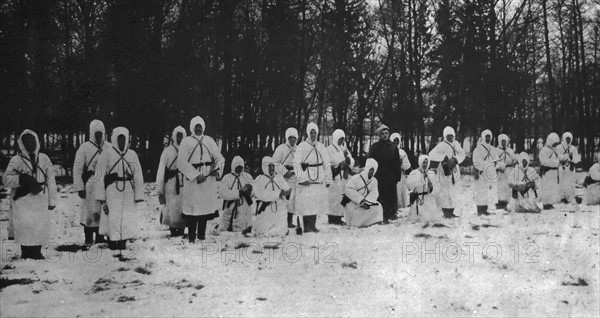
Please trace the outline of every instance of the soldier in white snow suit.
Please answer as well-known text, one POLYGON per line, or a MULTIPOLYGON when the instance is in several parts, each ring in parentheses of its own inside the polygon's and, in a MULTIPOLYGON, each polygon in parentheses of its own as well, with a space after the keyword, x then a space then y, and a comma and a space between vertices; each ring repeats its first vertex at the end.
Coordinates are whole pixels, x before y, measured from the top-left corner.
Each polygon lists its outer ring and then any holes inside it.
POLYGON ((490 202, 494 197, 492 192, 496 190, 495 185, 497 181, 497 168, 503 169, 505 167, 499 167, 498 165, 504 165, 499 161, 496 148, 491 145, 493 137, 490 130, 484 130, 481 134, 481 140, 473 152, 474 177, 473 190, 475 198, 475 202, 477 207, 477 215, 489 215, 488 210, 488 205, 492 203, 495 207, 496 202, 490 202))
POLYGON ((157 172, 156 181, 156 191, 159 197, 159 202, 162 207, 161 210, 160 220, 161 224, 169 226, 170 232, 172 237, 182 236, 187 225, 187 221, 183 218, 182 209, 182 198, 183 174, 178 170, 177 161, 178 153, 181 142, 186 136, 186 129, 178 125, 173 131, 171 137, 171 144, 166 148, 162 152, 157 172))
POLYGON ((287 220, 288 228, 294 228, 293 219, 295 211, 295 206, 296 188, 297 178, 294 171, 294 155, 297 147, 298 133, 296 129, 290 126, 285 133, 285 142, 277 147, 273 155, 273 159, 280 164, 283 169, 281 172, 283 176, 288 183, 291 189, 291 194, 289 200, 287 200, 287 220))
POLYGON ((410 202, 409 191, 407 185, 407 173, 410 169, 412 167, 407 154, 401 147, 400 142, 401 137, 399 133, 393 133, 390 138, 390 139, 398 148, 401 164, 401 180, 397 183, 398 203, 398 208, 404 208, 410 206, 410 202))
POLYGON ((94 233, 96 243, 102 243, 105 241, 104 236, 99 234, 99 229, 100 215, 102 211, 102 207, 99 201, 94 198, 95 188, 100 177, 96 173, 96 165, 101 154, 105 151, 111 148, 111 144, 105 140, 105 127, 101 120, 93 120, 90 124, 89 140, 81 145, 76 153, 73 169, 73 179, 74 187, 82 201, 81 208, 80 224, 84 226, 85 244, 90 245, 94 243, 94 233))
POLYGON ((498 200, 497 209, 504 209, 512 196, 512 189, 508 185, 509 182, 508 177, 515 166, 517 161, 516 156, 512 148, 509 147, 509 137, 505 134, 500 134, 498 137, 498 142, 497 153, 500 160, 499 162, 498 177, 497 187, 498 195, 498 200), (503 165, 505 169, 501 169, 503 165))
POLYGON ((546 140, 546 144, 540 149, 539 154, 540 165, 541 185, 539 193, 544 209, 553 209, 553 204, 559 202, 560 198, 559 186, 560 182, 560 175, 558 172, 558 168, 568 162, 568 156, 557 153, 556 148, 560 142, 558 135, 555 133, 550 133, 546 140))
POLYGON ((2 182, 10 191, 9 195, 12 214, 11 218, 14 227, 15 243, 21 245, 21 259, 42 259, 46 258, 42 255, 42 246, 50 241, 51 233, 51 212, 57 205, 57 189, 55 179, 55 173, 52 163, 47 155, 39 152, 40 146, 37 134, 27 128, 20 135, 18 141, 20 153, 12 157, 2 177, 2 182))
POLYGON ((354 160, 345 145, 345 134, 341 129, 336 129, 332 135, 332 144, 326 148, 329 156, 332 178, 332 183, 328 185, 329 197, 329 201, 328 224, 343 225, 344 223, 342 219, 345 210, 341 203, 342 196, 344 192, 346 184, 350 175, 351 170, 354 165, 354 160))
POLYGON ((240 232, 251 226, 252 222, 254 205, 251 197, 254 180, 250 174, 244 171, 245 161, 239 156, 235 156, 232 161, 231 166, 231 172, 223 177, 219 186, 219 197, 223 200, 221 221, 220 226, 220 231, 240 232))
POLYGON ((559 179, 559 190, 562 203, 575 203, 576 165, 581 162, 581 157, 576 147, 572 145, 573 137, 570 132, 565 132, 562 137, 562 142, 554 149, 558 154, 566 157, 568 161, 560 165, 558 172, 560 176, 559 179))
POLYGON ((201 117, 197 116, 190 121, 191 135, 185 138, 180 145, 177 162, 179 171, 185 176, 183 184, 183 214, 188 222, 188 238, 190 243, 194 243, 197 235, 200 240, 205 240, 206 222, 218 216, 218 210, 222 207, 222 202, 218 196, 218 179, 222 175, 224 166, 224 159, 217 144, 211 137, 204 135, 205 123, 201 117))

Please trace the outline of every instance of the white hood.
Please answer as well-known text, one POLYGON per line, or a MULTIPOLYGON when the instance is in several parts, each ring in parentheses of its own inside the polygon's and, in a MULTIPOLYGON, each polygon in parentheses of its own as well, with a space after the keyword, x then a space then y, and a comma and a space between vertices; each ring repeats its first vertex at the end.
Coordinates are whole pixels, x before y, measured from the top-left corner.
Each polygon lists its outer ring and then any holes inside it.
POLYGON ((201 137, 206 129, 205 123, 203 119, 199 116, 195 116, 197 117, 192 118, 190 124, 190 128, 191 134, 192 136, 201 137), (197 124, 199 124, 202 126, 203 130, 203 131, 202 135, 195 135, 194 129, 197 124))
POLYGON ((35 138, 36 146, 34 153, 37 157, 40 149, 40 145, 38 135, 33 131, 29 129, 25 129, 20 135, 18 139, 18 144, 19 148, 23 155, 29 156, 29 152, 25 149, 22 139, 25 134, 30 134, 35 138))
POLYGON ((130 138, 129 132, 127 128, 123 127, 118 127, 112 130, 111 142, 114 148, 121 154, 122 154, 126 153, 129 148, 130 138), (118 140, 118 136, 119 136, 124 134, 125 138, 125 148, 122 152, 120 148, 119 150, 118 140))

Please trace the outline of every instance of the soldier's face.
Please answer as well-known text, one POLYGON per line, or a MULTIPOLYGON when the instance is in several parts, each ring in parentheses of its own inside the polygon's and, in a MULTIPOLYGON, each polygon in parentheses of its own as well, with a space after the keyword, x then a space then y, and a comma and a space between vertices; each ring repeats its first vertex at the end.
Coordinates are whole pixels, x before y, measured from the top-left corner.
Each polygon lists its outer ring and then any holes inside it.
POLYGON ((294 136, 290 136, 288 139, 289 144, 292 146, 296 145, 297 141, 297 138, 294 136))
POLYGON ((176 141, 177 145, 180 145, 182 141, 183 137, 183 134, 180 132, 179 131, 176 135, 176 141))
POLYGON ((485 141, 487 144, 491 143, 491 141, 492 137, 490 135, 486 135, 485 137, 485 141))
POLYGON ((572 141, 570 137, 566 137, 565 139, 567 144, 570 145, 572 141))
POLYGON ((421 166, 422 169, 425 170, 427 169, 429 164, 429 160, 428 159, 424 159, 421 166))
POLYGON ((524 159, 523 159, 521 164, 522 164, 523 167, 527 167, 528 163, 528 160, 524 159))
POLYGON ((243 170, 243 166, 237 166, 234 171, 235 171, 235 173, 239 175, 240 174, 241 174, 243 170))
POLYGON ((24 134, 22 138, 23 145, 25 149, 28 153, 32 153, 35 152, 36 148, 36 142, 35 137, 31 134, 24 134))
POLYGON ((275 166, 274 164, 269 164, 268 167, 269 176, 270 174, 271 176, 275 174, 275 166))
POLYGON ((312 129, 310 132, 310 137, 311 141, 314 141, 312 142, 316 141, 317 135, 317 134, 316 130, 312 129))
POLYGON ((194 128, 194 134, 198 136, 203 134, 203 128, 201 124, 196 124, 194 128))
POLYGON ((389 130, 386 129, 381 132, 380 137, 383 141, 389 140, 390 135, 389 130))
POLYGON ((103 139, 103 133, 99 131, 97 131, 96 133, 95 131, 94 137, 95 143, 99 145, 102 143, 103 139))
POLYGON ((117 139, 118 147, 120 151, 124 151, 125 149, 126 139, 124 135, 119 135, 117 139))
POLYGON ((393 141, 393 142, 397 147, 400 143, 400 139, 399 138, 395 138, 393 141))
POLYGON ((370 168, 369 172, 368 173, 368 177, 369 179, 373 177, 375 171, 374 168, 370 168))
POLYGON ((341 146, 344 144, 345 139, 346 138, 342 137, 338 139, 338 145, 341 146))
POLYGON ((451 143, 454 141, 454 135, 447 135, 446 138, 447 141, 451 143))
POLYGON ((506 140, 502 140, 501 143, 502 148, 506 148, 507 144, 507 141, 506 140))

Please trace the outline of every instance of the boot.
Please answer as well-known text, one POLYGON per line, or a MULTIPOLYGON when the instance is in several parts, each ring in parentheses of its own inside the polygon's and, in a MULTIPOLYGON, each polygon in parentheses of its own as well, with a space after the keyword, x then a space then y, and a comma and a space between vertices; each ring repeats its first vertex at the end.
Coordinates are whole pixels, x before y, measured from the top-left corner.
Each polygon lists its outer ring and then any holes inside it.
POLYGON ((252 230, 252 226, 250 226, 248 227, 242 231, 242 234, 246 236, 250 234, 252 230))
POLYGON ((562 198, 561 201, 561 203, 566 204, 570 203, 569 202, 566 198, 562 198))
POLYGON ((345 224, 342 220, 342 216, 332 215, 328 215, 328 223, 334 225, 345 225, 345 224))
POLYGON ((298 225, 296 229, 296 234, 298 235, 302 235, 303 233, 303 228, 301 226, 300 219, 299 215, 297 218, 297 223, 298 225))
POLYGON ((21 245, 21 259, 31 259, 32 257, 31 246, 27 246, 21 245))
POLYGON ((172 237, 178 237, 183 235, 183 229, 178 228, 174 228, 170 227, 171 238, 172 237))
POLYGON ((188 227, 188 240, 190 243, 194 243, 196 239, 196 233, 197 223, 199 223, 195 220, 190 222, 191 223, 188 227))
POLYGON ((106 239, 104 235, 100 235, 99 232, 99 227, 93 227, 93 232, 95 235, 95 240, 96 244, 106 243, 106 239))
POLYGON ((543 207, 544 210, 547 210, 554 209, 553 205, 551 204, 544 204, 543 207))
POLYGON ((205 236, 207 223, 207 218, 202 217, 198 222, 198 239, 201 241, 205 240, 205 236))
POLYGON ((108 242, 108 246, 110 250, 118 250, 118 241, 109 240, 108 242))
POLYGON ((581 204, 582 202, 582 197, 578 196, 577 197, 576 195, 575 200, 577 204, 581 204))
POLYGON ((506 208, 508 204, 508 202, 506 201, 498 201, 497 205, 496 203, 496 208, 499 209, 506 209, 506 208))
POLYGON ((124 240, 121 240, 117 241, 117 249, 120 250, 126 250, 126 242, 128 241, 124 240))
POLYGON ((88 245, 92 245, 94 242, 93 237, 94 233, 94 229, 92 227, 84 226, 84 230, 85 240, 84 244, 90 246, 88 245))
POLYGON ((42 251, 42 245, 37 245, 32 247, 32 258, 36 260, 42 260, 47 259, 43 256, 42 251))
POLYGON ((442 208, 443 216, 443 218, 450 219, 459 217, 453 213, 454 209, 446 209, 442 208))
POLYGON ((305 227, 304 231, 305 233, 312 232, 318 233, 319 231, 316 227, 316 222, 317 216, 315 215, 308 215, 310 216, 305 216, 303 217, 304 223, 304 227, 305 227))
POLYGON ((295 227, 293 223, 293 215, 295 214, 291 213, 288 213, 287 218, 288 228, 293 228, 295 227))
POLYGON ((488 207, 486 206, 479 206, 478 204, 477 209, 477 214, 478 216, 485 215, 489 215, 491 214, 487 212, 488 207))

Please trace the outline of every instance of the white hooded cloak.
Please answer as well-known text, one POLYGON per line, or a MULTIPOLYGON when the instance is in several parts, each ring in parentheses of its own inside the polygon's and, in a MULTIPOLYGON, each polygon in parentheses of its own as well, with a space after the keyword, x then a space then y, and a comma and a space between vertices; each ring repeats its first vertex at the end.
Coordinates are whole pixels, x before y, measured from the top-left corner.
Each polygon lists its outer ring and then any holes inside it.
POLYGON ((101 154, 112 147, 110 143, 105 141, 106 135, 104 124, 99 120, 94 120, 90 123, 89 132, 89 140, 81 145, 76 153, 73 169, 73 180, 75 191, 86 191, 86 198, 82 199, 81 206, 80 223, 85 226, 90 227, 99 227, 100 216, 102 208, 101 204, 94 196, 95 190, 99 176, 96 170, 96 165, 101 154), (95 132, 102 132, 102 142, 99 146, 95 142, 95 132), (82 177, 87 170, 94 174, 85 183, 82 177))
POLYGON ((581 157, 576 147, 572 145, 573 137, 570 132, 565 132, 562 136, 562 142, 555 149, 558 155, 564 156, 568 158, 569 162, 565 164, 561 164, 558 170, 560 183, 559 188, 561 199, 565 199, 571 202, 574 202, 575 196, 576 170, 575 165, 581 162, 581 157), (570 138, 570 142, 567 142, 566 138, 570 138))
POLYGON ((287 199, 280 196, 282 190, 285 191, 291 189, 281 174, 277 172, 279 163, 267 156, 262 159, 262 168, 263 174, 257 177, 254 187, 253 192, 256 199, 256 214, 261 209, 264 204, 265 208, 260 214, 256 215, 251 232, 256 236, 283 236, 288 232, 287 223, 287 199), (276 167, 274 176, 269 174, 269 165, 273 163, 276 167))
POLYGON ((489 136, 491 141, 493 137, 490 130, 484 130, 481 134, 481 140, 473 152, 473 163, 475 170, 473 189, 476 206, 487 206, 490 204, 495 204, 494 199, 496 198, 495 193, 491 193, 496 190, 495 185, 497 181, 497 174, 496 172, 498 159, 497 150, 490 143, 486 142, 486 137, 489 136))
POLYGON ((560 164, 559 160, 565 156, 558 154, 553 146, 553 144, 560 142, 558 135, 555 133, 550 133, 546 140, 546 144, 540 149, 539 154, 541 177, 541 187, 539 193, 543 205, 556 203, 560 201, 559 186, 559 178, 558 169, 560 164))
POLYGON ((531 181, 535 182, 535 187, 524 193, 511 189, 511 199, 507 207, 509 211, 516 212, 520 212, 539 213, 543 209, 537 193, 539 188, 540 178, 535 169, 529 166, 529 161, 530 159, 528 154, 522 151, 517 158, 517 164, 509 176, 509 186, 522 185, 531 181))
POLYGON ((509 137, 505 134, 500 134, 498 137, 498 146, 496 149, 499 160, 499 164, 500 168, 497 172, 498 176, 498 182, 497 186, 498 192, 498 200, 508 202, 512 196, 512 190, 508 185, 508 177, 513 169, 516 163, 516 156, 512 148, 509 147, 509 137), (505 142, 505 147, 501 146, 503 141, 505 142))
POLYGON ((56 206, 57 202, 57 188, 55 180, 55 172, 52 163, 47 155, 39 152, 40 146, 39 140, 37 134, 31 130, 27 129, 20 134, 18 141, 19 148, 21 153, 11 158, 2 179, 4 186, 10 189, 9 198, 11 208, 9 217, 13 225, 15 243, 26 246, 43 245, 49 242, 51 237, 51 227, 52 227, 50 206, 56 206), (20 185, 19 180, 19 174, 26 174, 34 177, 44 189, 36 195, 30 193, 14 200, 15 194, 20 185), (25 134, 30 134, 35 138, 36 146, 34 153, 35 155, 35 163, 31 162, 30 155, 25 148, 22 139, 25 134))
POLYGON ((309 123, 306 130, 308 138, 298 146, 294 157, 294 165, 295 173, 298 179, 296 191, 295 213, 300 216, 326 214, 329 209, 329 198, 326 186, 326 182, 331 182, 331 172, 329 166, 329 158, 325 146, 316 139, 313 143, 310 139, 310 133, 313 129, 318 133, 319 129, 315 123, 309 123), (302 164, 309 164, 305 171, 302 167, 302 164))
POLYGON ((588 174, 594 183, 587 185, 587 186, 584 192, 584 203, 588 205, 596 205, 600 204, 600 163, 597 162, 589 169, 588 174))
POLYGON ((178 126, 173 130, 171 138, 171 143, 168 147, 164 149, 161 155, 156 178, 156 192, 160 195, 164 195, 165 199, 165 206, 162 208, 160 220, 161 224, 169 226, 171 228, 185 228, 187 223, 182 214, 182 208, 183 198, 182 196, 184 176, 178 169, 177 162, 178 153, 180 145, 177 142, 177 134, 181 133, 185 139, 186 133, 185 128, 178 126))
POLYGON ((341 129, 336 129, 332 135, 332 144, 327 147, 327 152, 331 169, 332 177, 332 183, 328 186, 329 196, 329 215, 339 216, 343 216, 345 208, 340 204, 349 176, 350 175, 342 170, 333 177, 333 170, 338 168, 341 162, 348 160, 348 168, 354 167, 354 160, 345 145, 345 142, 341 147, 338 143, 340 138, 346 138, 345 134, 341 129))
POLYGON ((346 186, 345 194, 351 201, 346 204, 344 218, 347 225, 355 227, 365 227, 383 221, 383 209, 381 205, 377 200, 379 196, 378 183, 374 173, 372 178, 368 178, 369 170, 373 168, 376 173, 378 166, 376 159, 368 158, 365 163, 365 167, 362 172, 351 177, 346 186), (360 203, 364 200, 373 203, 377 203, 377 205, 372 205, 367 209, 361 208, 360 203))
POLYGON ((129 148, 129 141, 130 137, 128 129, 122 127, 118 127, 113 130, 111 139, 112 147, 102 152, 96 166, 99 176, 95 190, 95 196, 97 200, 105 202, 109 214, 101 213, 100 228, 98 232, 102 235, 107 235, 111 241, 125 240, 135 238, 138 234, 138 210, 136 201, 144 200, 144 183, 142 169, 137 154, 129 148), (115 173, 121 179, 109 184, 105 184, 105 176, 115 173), (120 135, 125 136, 125 150, 119 149, 117 140, 120 135))
MULTIPOLYGON (((294 161, 295 153, 297 148, 297 144, 291 145, 289 142, 289 137, 294 136, 298 141, 298 133, 296 129, 291 127, 286 130, 285 135, 285 142, 277 147, 273 155, 273 159, 278 163, 281 168, 280 174, 284 174, 289 170, 294 171, 294 161)), ((294 173, 291 177, 286 179, 287 183, 288 183, 292 190, 289 200, 287 200, 287 209, 289 213, 294 213, 295 211, 296 186, 297 178, 294 173)))
POLYGON ((431 171, 429 168, 430 163, 429 156, 425 155, 420 155, 418 159, 419 168, 413 171, 408 175, 407 184, 410 193, 418 195, 416 200, 410 206, 410 210, 409 215, 411 219, 418 219, 430 221, 435 220, 439 215, 439 211, 436 202, 436 198, 431 193, 429 186, 429 182, 430 180, 435 187, 435 172, 431 171), (425 160, 428 160, 427 169, 423 170, 422 165, 425 160))
POLYGON ((194 132, 194 127, 199 123, 203 128, 203 133, 206 129, 204 121, 201 117, 197 116, 191 120, 190 125, 191 136, 185 137, 180 146, 177 162, 178 168, 185 176, 183 190, 183 214, 195 216, 208 215, 222 208, 222 202, 218 197, 218 189, 219 183, 217 180, 222 176, 224 165, 224 159, 216 142, 210 137, 203 134, 198 136, 194 132), (216 175, 208 176, 204 182, 199 183, 195 180, 201 174, 207 176, 210 172, 217 170, 216 175))
POLYGON ((250 204, 246 199, 240 196, 240 191, 245 185, 249 184, 254 187, 254 179, 249 173, 242 171, 239 175, 235 173, 235 169, 240 166, 244 169, 245 161, 239 156, 235 156, 232 161, 231 166, 231 172, 223 177, 220 182, 218 192, 220 197, 223 201, 222 206, 222 212, 220 226, 220 231, 227 231, 231 221, 232 227, 232 231, 237 232, 241 232, 252 224, 253 210, 254 204, 250 204), (231 219, 233 215, 233 220, 231 219))
POLYGON ((443 136, 444 140, 439 143, 430 151, 429 156, 430 160, 440 163, 437 169, 433 192, 437 199, 437 203, 440 208, 453 209, 457 206, 456 200, 458 196, 458 191, 460 191, 461 176, 458 164, 453 170, 451 175, 445 176, 441 163, 446 157, 451 158, 456 158, 458 163, 459 164, 463 162, 466 156, 465 152, 458 141, 456 141, 456 136, 453 128, 449 127, 446 127, 443 132, 443 136), (445 138, 449 135, 455 136, 455 140, 450 144, 445 138))

